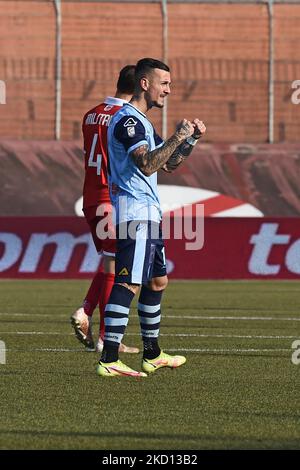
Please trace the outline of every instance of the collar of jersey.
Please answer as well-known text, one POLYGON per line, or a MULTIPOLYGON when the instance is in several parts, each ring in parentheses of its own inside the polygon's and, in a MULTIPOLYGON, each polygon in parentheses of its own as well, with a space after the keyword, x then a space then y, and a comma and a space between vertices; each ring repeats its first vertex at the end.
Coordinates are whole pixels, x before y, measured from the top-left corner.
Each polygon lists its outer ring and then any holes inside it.
POLYGON ((143 116, 146 117, 146 115, 133 105, 129 102, 125 103, 129 106, 133 107, 133 108, 143 116))
POLYGON ((123 106, 123 105, 128 103, 127 101, 119 98, 107 96, 104 102, 104 103, 108 105, 119 106, 123 106))

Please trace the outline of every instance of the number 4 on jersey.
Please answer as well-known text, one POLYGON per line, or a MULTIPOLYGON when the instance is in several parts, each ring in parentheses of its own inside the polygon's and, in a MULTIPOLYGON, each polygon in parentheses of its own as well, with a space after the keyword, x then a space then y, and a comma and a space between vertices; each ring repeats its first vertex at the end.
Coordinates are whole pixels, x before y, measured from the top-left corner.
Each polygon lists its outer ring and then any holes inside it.
POLYGON ((102 156, 101 154, 97 154, 96 157, 96 161, 94 161, 94 155, 96 144, 97 144, 98 134, 94 134, 93 140, 89 157, 88 164, 89 167, 96 167, 97 169, 97 175, 100 175, 101 170, 102 156))

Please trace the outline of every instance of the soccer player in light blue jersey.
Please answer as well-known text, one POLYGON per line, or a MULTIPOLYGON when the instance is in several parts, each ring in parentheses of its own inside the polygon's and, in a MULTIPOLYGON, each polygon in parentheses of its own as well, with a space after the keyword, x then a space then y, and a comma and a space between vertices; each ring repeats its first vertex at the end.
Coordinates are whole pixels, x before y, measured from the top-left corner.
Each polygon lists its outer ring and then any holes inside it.
POLYGON ((160 202, 157 187, 157 172, 160 168, 171 172, 188 157, 201 136, 206 130, 202 121, 195 119, 191 122, 185 119, 180 122, 175 133, 165 142, 156 133, 146 114, 152 107, 163 108, 165 98, 170 94, 170 71, 167 65, 155 59, 145 58, 137 63, 135 73, 136 88, 132 100, 121 108, 113 117, 108 130, 108 142, 110 173, 109 178, 111 200, 116 212, 116 222, 117 244, 115 282, 105 312, 105 327, 104 348, 96 372, 101 376, 144 376, 162 367, 176 368, 187 362, 184 356, 172 356, 165 353, 160 349, 158 341, 160 325, 162 294, 167 285, 166 262, 160 224, 161 220, 160 202), (128 321, 128 316, 131 303, 141 285, 138 308, 143 344, 142 372, 135 371, 119 360, 118 352, 128 321))

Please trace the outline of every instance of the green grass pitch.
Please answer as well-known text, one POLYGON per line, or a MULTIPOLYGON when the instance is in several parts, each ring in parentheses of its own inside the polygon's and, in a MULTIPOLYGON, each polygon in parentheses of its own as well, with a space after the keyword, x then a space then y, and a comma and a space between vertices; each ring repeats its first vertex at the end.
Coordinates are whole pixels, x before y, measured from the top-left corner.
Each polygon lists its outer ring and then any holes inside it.
MULTIPOLYGON (((300 282, 171 282, 164 296, 161 345, 165 351, 187 355, 187 364, 176 370, 162 370, 144 379, 120 378, 107 379, 98 377, 95 372, 98 354, 87 353, 76 339, 69 323, 70 314, 79 305, 88 285, 87 281, 0 281, 0 340, 6 342, 6 364, 0 364, 0 449, 175 449, 300 449, 300 366, 291 362, 293 341, 300 338, 300 282)), ((131 311, 126 336, 126 343, 132 345, 140 344, 138 316, 134 305, 131 311)), ((134 368, 140 369, 141 355, 122 355, 121 359, 134 368)), ((98 312, 95 312, 95 333, 98 328, 98 312)))

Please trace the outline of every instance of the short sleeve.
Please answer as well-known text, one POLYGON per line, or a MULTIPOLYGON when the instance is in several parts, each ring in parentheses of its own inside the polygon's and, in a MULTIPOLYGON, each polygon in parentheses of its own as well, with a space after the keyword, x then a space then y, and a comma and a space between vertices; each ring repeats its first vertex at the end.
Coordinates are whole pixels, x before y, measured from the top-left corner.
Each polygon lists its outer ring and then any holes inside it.
POLYGON ((148 145, 146 137, 146 131, 144 126, 142 122, 135 116, 126 115, 115 125, 114 132, 114 137, 121 143, 122 143, 125 149, 128 153, 132 152, 136 148, 142 145, 148 145))
POLYGON ((154 135, 155 148, 157 148, 161 147, 164 143, 163 139, 157 134, 154 128, 153 127, 154 135))

